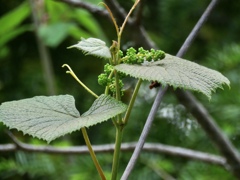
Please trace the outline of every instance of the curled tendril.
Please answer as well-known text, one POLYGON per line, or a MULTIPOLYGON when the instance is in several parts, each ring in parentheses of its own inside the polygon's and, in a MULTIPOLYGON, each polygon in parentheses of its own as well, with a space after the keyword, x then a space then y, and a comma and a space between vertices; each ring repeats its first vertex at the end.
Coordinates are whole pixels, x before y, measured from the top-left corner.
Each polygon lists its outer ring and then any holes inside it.
POLYGON ((97 95, 92 91, 83 83, 80 81, 71 68, 68 64, 63 64, 62 67, 67 67, 68 69, 69 70, 65 72, 71 75, 72 75, 73 78, 86 90, 95 97, 98 98, 98 95, 97 95))

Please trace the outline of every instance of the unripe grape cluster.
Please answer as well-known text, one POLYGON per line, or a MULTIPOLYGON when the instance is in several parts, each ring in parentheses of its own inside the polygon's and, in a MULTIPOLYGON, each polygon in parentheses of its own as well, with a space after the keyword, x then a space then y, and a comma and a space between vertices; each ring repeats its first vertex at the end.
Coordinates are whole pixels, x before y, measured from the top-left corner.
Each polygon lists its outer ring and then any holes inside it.
POLYGON ((106 86, 110 84, 112 80, 110 77, 110 79, 108 78, 110 74, 113 70, 113 66, 108 63, 104 65, 104 73, 101 73, 98 77, 98 83, 103 86, 106 86))
MULTIPOLYGON (((118 55, 118 56, 121 60, 122 63, 129 64, 142 64, 146 62, 152 62, 160 60, 165 58, 165 54, 164 52, 160 50, 156 50, 152 49, 150 50, 146 50, 141 47, 138 50, 138 51, 132 47, 128 49, 127 49, 125 57, 121 50, 119 50, 118 55)), ((114 68, 112 64, 107 63, 104 67, 104 72, 99 75, 98 78, 98 83, 106 88, 108 85, 110 93, 115 94, 116 94, 116 81, 115 77, 113 73, 114 68)), ((120 92, 121 90, 121 94, 123 97, 123 88, 124 84, 123 84, 122 80, 125 76, 125 74, 120 72, 118 72, 119 86, 120 92)))
MULTIPOLYGON (((104 66, 104 73, 101 73, 98 77, 98 83, 103 86, 105 86, 103 87, 109 86, 109 89, 111 93, 115 94, 116 92, 116 81, 114 76, 111 77, 110 75, 112 72, 114 68, 113 67, 113 66, 108 63, 104 66)), ((119 87, 121 91, 121 95, 123 96, 123 90, 122 90, 124 85, 122 81, 122 79, 124 75, 123 73, 119 73, 119 87)))
MULTIPOLYGON (((138 51, 132 47, 128 49, 127 48, 126 56, 122 57, 122 59, 123 63, 130 64, 141 64, 145 62, 146 61, 151 62, 160 60, 165 58, 165 54, 164 52, 160 50, 156 50, 152 49, 150 50, 146 50, 141 47, 138 50, 138 51)), ((121 51, 120 55, 124 54, 121 51)))

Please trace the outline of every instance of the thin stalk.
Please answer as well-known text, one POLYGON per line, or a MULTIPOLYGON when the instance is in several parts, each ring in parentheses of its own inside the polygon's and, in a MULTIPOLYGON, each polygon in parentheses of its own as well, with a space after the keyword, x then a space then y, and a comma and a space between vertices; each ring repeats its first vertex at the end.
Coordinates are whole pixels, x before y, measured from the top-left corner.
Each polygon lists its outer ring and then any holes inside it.
MULTIPOLYGON (((109 93, 109 86, 108 84, 105 88, 105 95, 108 95, 109 93)), ((111 79, 114 73, 114 71, 113 69, 108 77, 108 79, 111 79)))
MULTIPOLYGON (((86 129, 87 128, 81 128, 81 129, 84 139, 89 151, 91 157, 100 176, 102 180, 106 180, 105 175, 104 175, 100 165, 92 148, 92 146, 89 139, 86 129)), ((98 96, 88 88, 85 84, 81 82, 72 70, 69 65, 65 64, 61 67, 66 67, 70 70, 65 72, 71 74, 80 85, 84 87, 84 89, 85 89, 91 94, 95 97, 98 98, 98 96)))
POLYGON ((92 148, 92 146, 88 137, 88 135, 86 129, 87 128, 81 128, 82 133, 86 144, 87 146, 92 159, 102 180, 106 180, 106 178, 100 165, 92 148))
MULTIPOLYGON (((114 71, 115 77, 115 81, 116 95, 116 99, 119 101, 121 101, 121 91, 119 85, 119 78, 118 73, 115 69, 114 71)), ((122 114, 118 114, 117 117, 117 126, 121 126, 123 123, 122 114)))
MULTIPOLYGON (((118 41, 118 50, 120 50, 121 38, 123 31, 128 20, 131 14, 137 5, 140 1, 141 0, 136 0, 134 4, 127 15, 121 27, 120 26, 120 31, 117 31, 118 41)), ((120 59, 118 59, 118 63, 120 63, 120 59)), ((118 58, 118 53, 117 56, 118 58)))
POLYGON ((120 36, 121 38, 122 33, 129 18, 129 17, 137 5, 140 1, 141 0, 136 0, 134 4, 127 15, 121 27, 120 26, 120 30, 118 36, 120 36))
POLYGON ((119 34, 119 29, 115 19, 111 11, 107 5, 104 3, 102 2, 98 3, 104 5, 107 10, 108 11, 114 25, 116 30, 117 34, 119 34))
POLYGON ((116 131, 116 136, 115 145, 113 159, 112 171, 112 175, 111 180, 116 180, 117 178, 118 169, 119 165, 120 155, 121 147, 123 132, 123 127, 118 125, 117 124, 116 131))
POLYGON ((92 91, 83 83, 81 82, 72 70, 69 65, 66 64, 62 65, 62 67, 66 67, 70 70, 65 72, 71 74, 80 85, 83 86, 84 89, 86 90, 95 97, 98 98, 98 95, 97 95, 92 91))
POLYGON ((120 93, 119 81, 119 77, 118 74, 116 70, 114 70, 115 76, 115 80, 116 94, 116 98, 119 102, 121 99, 121 93, 120 95, 121 91, 120 93))
POLYGON ((142 79, 139 79, 135 87, 132 97, 128 106, 128 109, 127 109, 123 122, 124 120, 124 123, 125 127, 128 122, 128 118, 129 120, 130 114, 131 112, 136 98, 140 87, 142 82, 142 79))

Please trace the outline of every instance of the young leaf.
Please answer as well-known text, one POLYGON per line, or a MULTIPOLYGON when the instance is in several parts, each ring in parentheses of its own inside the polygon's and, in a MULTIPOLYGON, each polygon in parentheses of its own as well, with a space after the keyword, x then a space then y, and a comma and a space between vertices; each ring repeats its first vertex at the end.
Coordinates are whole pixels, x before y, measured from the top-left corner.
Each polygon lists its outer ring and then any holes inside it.
POLYGON ((109 48, 107 47, 105 42, 99 39, 93 38, 89 38, 87 39, 81 38, 81 40, 78 44, 68 47, 71 48, 77 48, 81 50, 88 55, 93 55, 98 57, 107 58, 107 59, 111 58, 111 54, 109 48))
POLYGON ((162 60, 150 63, 139 65, 134 65, 122 64, 115 66, 115 69, 120 72, 122 72, 128 75, 145 80, 153 81, 157 81, 163 85, 169 85, 175 88, 182 88, 200 92, 206 95, 210 100, 212 91, 215 91, 216 88, 222 88, 222 84, 231 85, 228 79, 220 73, 216 71, 197 64, 193 62, 189 61, 173 56, 166 54, 166 57, 162 60))
POLYGON ((85 113, 81 117, 75 106, 75 101, 73 96, 67 95, 60 95, 58 96, 37 96, 32 98, 2 103, 0 107, 0 118, 2 122, 10 128, 15 128, 19 130, 23 131, 24 134, 29 134, 33 136, 38 138, 43 139, 49 142, 59 137, 72 132, 78 130, 83 127, 88 127, 107 120, 112 117, 125 111, 127 106, 111 97, 106 95, 102 95, 97 99, 94 102, 90 109, 85 113))

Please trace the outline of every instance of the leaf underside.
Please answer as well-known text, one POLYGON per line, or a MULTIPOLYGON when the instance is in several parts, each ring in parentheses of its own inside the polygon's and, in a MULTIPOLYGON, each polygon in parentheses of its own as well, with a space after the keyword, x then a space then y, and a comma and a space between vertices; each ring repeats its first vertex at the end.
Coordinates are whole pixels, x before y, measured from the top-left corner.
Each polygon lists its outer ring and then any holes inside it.
POLYGON ((160 83, 164 86, 169 85, 175 88, 181 88, 200 92, 207 96, 210 100, 212 91, 215 92, 215 88, 219 88, 223 89, 222 85, 225 84, 229 86, 231 85, 228 79, 220 73, 216 71, 197 64, 193 62, 186 60, 167 54, 166 53, 166 57, 162 60, 161 60, 143 65, 134 65, 122 64, 115 66, 115 69, 120 72, 122 72, 133 77, 138 78, 145 80, 152 81, 156 81, 160 83))
POLYGON ((81 116, 78 111, 75 107, 75 101, 72 95, 60 95, 58 96, 37 96, 32 98, 2 103, 0 107, 0 119, 4 124, 10 128, 15 128, 21 131, 25 134, 31 135, 40 139, 46 140, 48 143, 56 138, 72 132, 78 130, 83 127, 88 127, 107 120, 125 111, 127 106, 111 97, 106 95, 102 95, 97 99, 94 102, 89 110, 81 116))
POLYGON ((93 38, 89 38, 87 39, 81 38, 81 40, 78 44, 68 47, 71 48, 76 48, 81 50, 87 55, 93 55, 101 58, 105 58, 107 59, 111 58, 111 56, 110 49, 107 47, 105 42, 99 39, 93 38))

